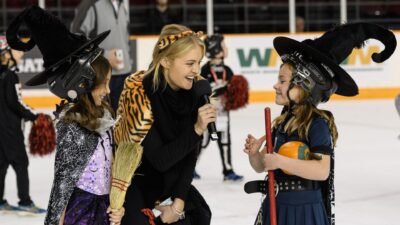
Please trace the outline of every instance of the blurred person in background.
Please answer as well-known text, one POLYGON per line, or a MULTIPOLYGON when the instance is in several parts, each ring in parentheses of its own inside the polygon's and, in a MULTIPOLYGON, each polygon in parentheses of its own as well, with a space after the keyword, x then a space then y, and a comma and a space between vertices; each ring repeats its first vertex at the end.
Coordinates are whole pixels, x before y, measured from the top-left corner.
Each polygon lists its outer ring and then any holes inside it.
POLYGON ((148 23, 151 34, 159 34, 164 26, 169 24, 180 23, 179 15, 173 10, 171 10, 168 4, 168 0, 155 0, 155 5, 151 8, 149 12, 148 23))
POLYGON ((300 16, 296 16, 295 25, 296 33, 304 32, 305 30, 305 22, 304 18, 300 16))
POLYGON ((5 36, 0 35, 0 59, 1 63, 0 68, 0 154, 0 212, 7 211, 24 211, 28 213, 37 214, 43 213, 46 211, 36 206, 31 199, 29 192, 29 183, 28 166, 29 162, 24 141, 24 136, 22 126, 25 121, 35 121, 37 117, 36 113, 22 102, 21 91, 20 93, 21 86, 18 77, 16 73, 17 69, 17 65, 23 55, 23 52, 14 50, 9 47, 5 36), (5 181, 7 170, 11 164, 15 172, 17 180, 17 188, 19 201, 17 207, 11 205, 4 199, 5 181))
POLYGON ((111 30, 110 34, 99 46, 104 49, 104 55, 110 62, 112 69, 112 77, 110 83, 110 99, 112 108, 115 110, 117 109, 119 97, 123 88, 124 81, 127 76, 131 74, 132 66, 132 61, 130 53, 129 36, 129 23, 130 19, 129 14, 129 0, 83 0, 77 8, 76 14, 71 26, 71 32, 76 33, 82 33, 87 37, 91 38, 107 30, 111 30))
MULTIPOLYGON (((201 75, 210 82, 213 94, 212 96, 217 109, 218 114, 216 124, 218 138, 217 142, 219 150, 223 169, 222 172, 224 181, 238 182, 243 180, 243 176, 236 174, 234 171, 232 163, 232 149, 230 129, 230 119, 229 110, 226 110, 225 105, 228 100, 226 95, 231 81, 234 76, 234 74, 230 67, 224 64, 224 58, 226 58, 228 54, 228 50, 225 43, 223 34, 216 34, 209 36, 205 39, 206 55, 210 60, 201 68, 201 75)), ((206 148, 211 138, 206 134, 204 137, 202 148, 206 148)), ((195 170, 193 178, 200 179, 200 175, 195 170)))

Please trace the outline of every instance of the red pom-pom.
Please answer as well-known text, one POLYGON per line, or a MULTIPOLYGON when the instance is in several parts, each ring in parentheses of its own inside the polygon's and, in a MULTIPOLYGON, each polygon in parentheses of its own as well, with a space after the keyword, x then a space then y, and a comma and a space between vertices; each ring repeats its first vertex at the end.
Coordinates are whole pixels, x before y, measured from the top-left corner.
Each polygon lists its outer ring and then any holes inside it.
POLYGON ((231 79, 226 92, 224 93, 225 101, 226 99, 225 105, 225 109, 226 111, 235 110, 243 107, 248 104, 249 96, 249 86, 247 81, 245 77, 241 75, 234 75, 231 79))
POLYGON ((55 144, 56 138, 55 131, 51 116, 39 112, 37 119, 33 122, 29 136, 29 141, 30 153, 33 155, 38 155, 43 156, 51 153, 55 150, 56 142, 55 144))

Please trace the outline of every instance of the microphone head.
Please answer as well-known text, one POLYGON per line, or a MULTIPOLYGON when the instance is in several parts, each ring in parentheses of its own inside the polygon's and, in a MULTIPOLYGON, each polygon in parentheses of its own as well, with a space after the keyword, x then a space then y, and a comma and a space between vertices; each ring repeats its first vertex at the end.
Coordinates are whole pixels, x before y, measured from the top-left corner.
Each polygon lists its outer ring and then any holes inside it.
POLYGON ((193 86, 193 90, 196 96, 199 97, 200 97, 205 95, 210 96, 212 91, 211 92, 211 87, 209 82, 207 80, 203 79, 204 80, 199 80, 195 82, 194 82, 193 86))

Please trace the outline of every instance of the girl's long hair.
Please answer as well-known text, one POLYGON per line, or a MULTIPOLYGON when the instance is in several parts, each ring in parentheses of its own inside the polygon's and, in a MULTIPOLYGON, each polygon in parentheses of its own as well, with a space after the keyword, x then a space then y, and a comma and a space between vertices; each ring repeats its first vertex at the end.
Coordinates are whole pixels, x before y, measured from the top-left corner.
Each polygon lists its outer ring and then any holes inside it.
MULTIPOLYGON (((97 119, 103 117, 104 113, 104 110, 108 110, 111 113, 112 117, 115 117, 114 112, 107 100, 102 100, 101 106, 96 106, 90 91, 86 93, 78 96, 78 101, 68 110, 63 118, 64 121, 73 122, 77 122, 81 126, 90 130, 96 130, 100 125, 97 119)), ((94 83, 92 90, 96 87, 105 83, 108 74, 111 70, 111 67, 108 61, 104 56, 100 55, 90 64, 94 70, 96 75, 94 83)))
MULTIPOLYGON (((278 129, 281 124, 284 123, 289 113, 293 114, 286 123, 283 127, 283 131, 288 133, 289 135, 295 133, 296 131, 300 138, 301 139, 308 140, 308 134, 312 121, 314 117, 319 116, 325 120, 328 124, 332 137, 333 144, 335 147, 338 136, 337 128, 335 123, 333 114, 330 111, 319 109, 314 106, 309 102, 307 100, 310 94, 304 90, 305 89, 300 88, 299 102, 304 102, 304 104, 296 104, 293 108, 292 106, 291 113, 287 110, 281 114, 281 115, 274 119, 273 124, 273 129, 278 129)), ((292 72, 294 71, 292 65, 288 64, 292 72)))

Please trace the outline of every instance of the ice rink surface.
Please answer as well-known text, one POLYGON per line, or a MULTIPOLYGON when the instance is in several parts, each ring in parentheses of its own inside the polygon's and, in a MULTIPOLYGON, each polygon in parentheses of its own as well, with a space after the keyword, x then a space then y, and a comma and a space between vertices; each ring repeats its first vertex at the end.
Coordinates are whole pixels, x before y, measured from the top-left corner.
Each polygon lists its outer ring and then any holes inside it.
MULTIPOLYGON (((349 101, 335 101, 320 105, 320 108, 331 110, 335 117, 339 133, 339 138, 336 149, 336 220, 338 225, 400 225, 400 138, 400 119, 395 109, 393 100, 353 100, 349 101)), ((280 112, 281 108, 272 103, 251 104, 244 109, 231 113, 231 130, 233 145, 233 160, 234 168, 237 173, 245 176, 245 181, 240 183, 223 183, 222 178, 222 167, 217 145, 213 143, 203 152, 198 163, 197 170, 202 178, 193 182, 204 196, 213 212, 212 225, 252 225, 260 204, 261 195, 257 194, 248 195, 243 190, 243 186, 246 181, 264 178, 264 174, 256 174, 249 165, 247 156, 242 151, 245 139, 248 133, 258 136, 264 135, 264 122, 263 109, 267 106, 271 107, 273 119, 280 112)), ((46 207, 53 177, 54 154, 43 158, 30 156, 30 164, 29 168, 31 196, 38 206, 46 207)), ((0 225, 36 225, 43 224, 44 215, 36 217, 24 217, 11 214, 0 216, 0 225)), ((9 168, 6 180, 6 190, 5 197, 12 205, 17 203, 16 183, 14 171, 9 168)))

